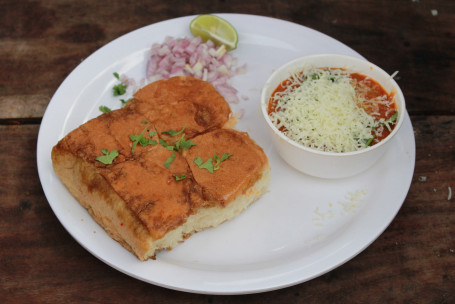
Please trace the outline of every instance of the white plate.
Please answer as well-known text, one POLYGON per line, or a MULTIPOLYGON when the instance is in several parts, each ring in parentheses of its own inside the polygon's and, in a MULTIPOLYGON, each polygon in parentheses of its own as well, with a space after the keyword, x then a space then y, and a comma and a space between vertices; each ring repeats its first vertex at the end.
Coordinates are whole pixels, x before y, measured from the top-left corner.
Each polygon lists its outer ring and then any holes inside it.
POLYGON ((42 120, 37 147, 37 157, 39 174, 45 194, 55 214, 70 234, 91 253, 109 265, 131 276, 153 284, 183 291, 216 294, 236 294, 260 292, 285 287, 309 280, 336 268, 362 251, 384 231, 399 210, 407 194, 413 174, 415 158, 415 143, 411 123, 408 115, 396 139, 395 144, 371 170, 356 177, 340 180, 325 180, 310 177, 297 172, 283 162, 272 147, 259 111, 260 91, 267 78, 275 68, 294 58, 315 53, 335 53, 361 57, 358 53, 330 37, 305 27, 285 21, 252 15, 219 14, 235 26, 239 34, 239 45, 233 54, 241 63, 248 63, 247 73, 233 78, 233 86, 239 90, 240 104, 232 106, 234 112, 246 111, 237 128, 248 132, 263 147, 271 162, 272 178, 269 192, 235 219, 216 228, 197 233, 172 251, 159 253, 156 260, 141 262, 108 236, 69 193, 53 172, 50 155, 52 147, 66 134, 87 120, 100 114, 98 107, 103 104, 114 108, 119 106, 118 98, 112 98, 111 89, 115 82, 112 72, 124 73, 139 80, 145 72, 145 55, 153 42, 163 42, 166 35, 177 37, 191 36, 187 26, 194 16, 179 18, 150 25, 118 38, 100 49, 86 59, 66 78, 53 97, 42 120))

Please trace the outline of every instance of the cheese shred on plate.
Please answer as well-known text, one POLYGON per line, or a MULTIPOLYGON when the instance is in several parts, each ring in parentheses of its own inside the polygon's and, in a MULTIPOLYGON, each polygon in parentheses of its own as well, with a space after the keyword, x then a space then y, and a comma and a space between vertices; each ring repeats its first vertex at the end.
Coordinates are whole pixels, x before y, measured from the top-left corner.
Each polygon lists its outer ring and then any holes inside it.
MULTIPOLYGON (((376 136, 371 132, 383 124, 384 119, 375 119, 374 113, 368 114, 365 109, 365 99, 361 93, 362 87, 346 70, 338 69, 309 68, 303 71, 294 73, 276 89, 269 103, 273 108, 269 113, 271 120, 278 129, 291 139, 307 147, 328 152, 350 152, 363 149, 371 145, 376 136)), ((375 97, 375 103, 391 103, 386 96, 375 97)))

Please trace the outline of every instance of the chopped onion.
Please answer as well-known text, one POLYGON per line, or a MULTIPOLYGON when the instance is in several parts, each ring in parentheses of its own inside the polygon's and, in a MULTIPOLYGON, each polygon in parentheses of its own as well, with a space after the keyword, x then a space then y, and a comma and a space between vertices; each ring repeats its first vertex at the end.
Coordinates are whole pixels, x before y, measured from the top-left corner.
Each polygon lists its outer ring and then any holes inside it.
POLYGON ((156 43, 152 45, 146 68, 146 76, 147 82, 151 82, 176 76, 188 76, 200 78, 211 83, 226 100, 228 102, 233 104, 240 103, 237 94, 237 90, 230 85, 230 78, 238 74, 242 74, 246 72, 246 63, 239 67, 236 66, 237 60, 230 55, 226 50, 224 45, 218 47, 212 41, 202 42, 201 37, 189 38, 175 38, 167 36, 162 44, 156 43))

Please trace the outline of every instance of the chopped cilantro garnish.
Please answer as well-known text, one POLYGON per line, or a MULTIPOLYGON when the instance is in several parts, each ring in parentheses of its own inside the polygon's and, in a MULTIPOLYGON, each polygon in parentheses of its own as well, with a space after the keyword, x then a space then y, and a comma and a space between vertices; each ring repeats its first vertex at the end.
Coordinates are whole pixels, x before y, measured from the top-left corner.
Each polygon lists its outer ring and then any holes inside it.
MULTIPOLYGON (((147 138, 143 137, 143 135, 147 129, 149 127, 148 126, 144 128, 144 129, 140 134, 136 135, 134 135, 130 134, 129 136, 132 141, 133 141, 132 150, 132 154, 134 154, 135 148, 139 142, 142 146, 152 145, 156 145, 157 144, 156 140, 155 140, 151 138, 147 138)), ((156 131, 152 131, 154 132, 150 132, 149 135, 151 137, 155 135, 156 133, 156 131)))
POLYGON ((161 146, 162 146, 167 148, 168 146, 167 142, 160 138, 159 141, 161 146))
POLYGON ((196 145, 195 143, 190 140, 186 140, 184 139, 185 135, 184 133, 176 143, 176 147, 175 145, 177 151, 181 151, 182 149, 189 150, 192 146, 196 145))
POLYGON ((113 95, 116 96, 122 95, 126 93, 127 85, 123 83, 119 83, 121 84, 114 85, 113 90, 113 95))
POLYGON ((97 157, 96 156, 96 160, 104 164, 112 164, 112 163, 114 160, 119 154, 117 150, 113 150, 109 152, 108 149, 101 149, 101 152, 105 155, 97 157))
POLYGON ((392 123, 396 121, 398 117, 398 112, 397 110, 394 114, 389 117, 386 121, 386 123, 392 123))
POLYGON ((182 135, 178 141, 176 142, 175 146, 170 145, 164 140, 160 138, 160 144, 168 150, 174 150, 178 152, 180 152, 182 149, 189 150, 190 147, 196 145, 190 140, 185 140, 185 134, 182 134, 182 135))
POLYGON ((169 169, 171 163, 172 163, 176 156, 175 152, 173 152, 171 156, 165 161, 163 165, 165 165, 163 166, 169 169))
MULTIPOLYGON (((123 82, 119 83, 121 84, 114 85, 113 90, 113 95, 116 96, 122 95, 126 93, 127 85, 123 82)), ((113 73, 113 74, 116 79, 120 80, 120 77, 118 73, 116 72, 113 73)))
POLYGON ((112 110, 108 107, 103 105, 102 104, 99 108, 100 111, 104 113, 107 113, 111 111, 112 110))
POLYGON ((130 98, 126 100, 124 99, 120 99, 120 101, 122 105, 122 107, 126 105, 131 99, 132 101, 132 98, 130 98))
POLYGON ((312 81, 313 80, 317 80, 321 78, 320 77, 317 73, 313 73, 311 76, 312 81))
MULTIPOLYGON (((185 140, 185 133, 182 134, 182 135, 176 143, 175 146, 170 146, 167 142, 162 139, 160 139, 160 144, 164 147, 165 147, 169 150, 174 150, 180 152, 182 149, 189 150, 189 148, 195 145, 191 140, 185 140)), ((161 134, 167 134, 172 136, 176 136, 180 134, 185 130, 185 126, 183 126, 183 128, 179 131, 170 130, 161 132, 161 134)))
POLYGON ((180 134, 184 131, 185 127, 185 126, 181 129, 183 130, 177 131, 179 132, 172 130, 170 130, 161 132, 161 134, 167 134, 173 136, 179 135, 180 134))
POLYGON ((211 173, 213 173, 214 169, 212 158, 208 158, 208 160, 204 163, 201 157, 198 156, 193 160, 196 165, 200 168, 202 169, 206 169, 211 173))
POLYGON ((132 154, 134 154, 134 151, 136 146, 140 141, 144 133, 147 129, 149 127, 145 127, 143 131, 138 135, 131 135, 131 134, 129 135, 130 139, 133 141, 132 150, 132 154))
POLYGON ((139 141, 140 144, 144 147, 148 145, 155 145, 157 144, 156 140, 155 140, 151 138, 148 139, 144 137, 142 137, 139 141))
POLYGON ((171 151, 174 150, 174 146, 168 145, 168 143, 162 139, 160 137, 159 141, 161 146, 165 147, 166 149, 171 151))
POLYGON ((375 137, 374 136, 370 138, 366 141, 365 146, 370 146, 373 141, 375 137))
POLYGON ((157 133, 157 131, 153 131, 149 133, 149 137, 152 137, 156 135, 157 133))
POLYGON ((386 127, 391 133, 392 129, 389 124, 393 124, 397 122, 396 121, 398 117, 398 111, 395 111, 395 113, 391 115, 388 119, 383 122, 382 121, 382 125, 386 127))
POLYGON ((221 158, 216 154, 214 154, 214 159, 215 157, 216 162, 214 166, 214 170, 218 170, 220 166, 220 163, 224 161, 229 158, 232 154, 228 154, 224 153, 221 157, 221 158))
POLYGON ((232 154, 230 154, 224 153, 221 157, 221 158, 216 154, 214 154, 215 163, 214 165, 213 160, 210 156, 206 162, 203 162, 202 158, 198 156, 193 160, 196 165, 200 168, 202 169, 206 169, 211 173, 212 173, 216 170, 220 169, 220 163, 228 159, 232 154))
POLYGON ((147 124, 149 122, 146 120, 142 120, 141 123, 143 124, 147 124))
POLYGON ((182 174, 180 177, 174 174, 172 175, 174 176, 176 181, 180 181, 186 178, 187 176, 188 175, 182 174))

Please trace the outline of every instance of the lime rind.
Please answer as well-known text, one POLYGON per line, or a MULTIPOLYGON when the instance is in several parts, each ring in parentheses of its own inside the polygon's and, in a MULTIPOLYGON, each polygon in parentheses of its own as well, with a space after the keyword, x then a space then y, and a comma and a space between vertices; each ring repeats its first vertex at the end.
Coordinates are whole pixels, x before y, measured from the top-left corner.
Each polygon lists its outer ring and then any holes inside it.
POLYGON ((200 36, 203 41, 212 40, 216 44, 220 45, 224 44, 227 50, 232 50, 237 47, 238 39, 238 34, 235 28, 226 20, 215 15, 205 14, 207 15, 200 15, 196 17, 191 21, 190 25, 190 29, 191 33, 195 36, 200 36))

